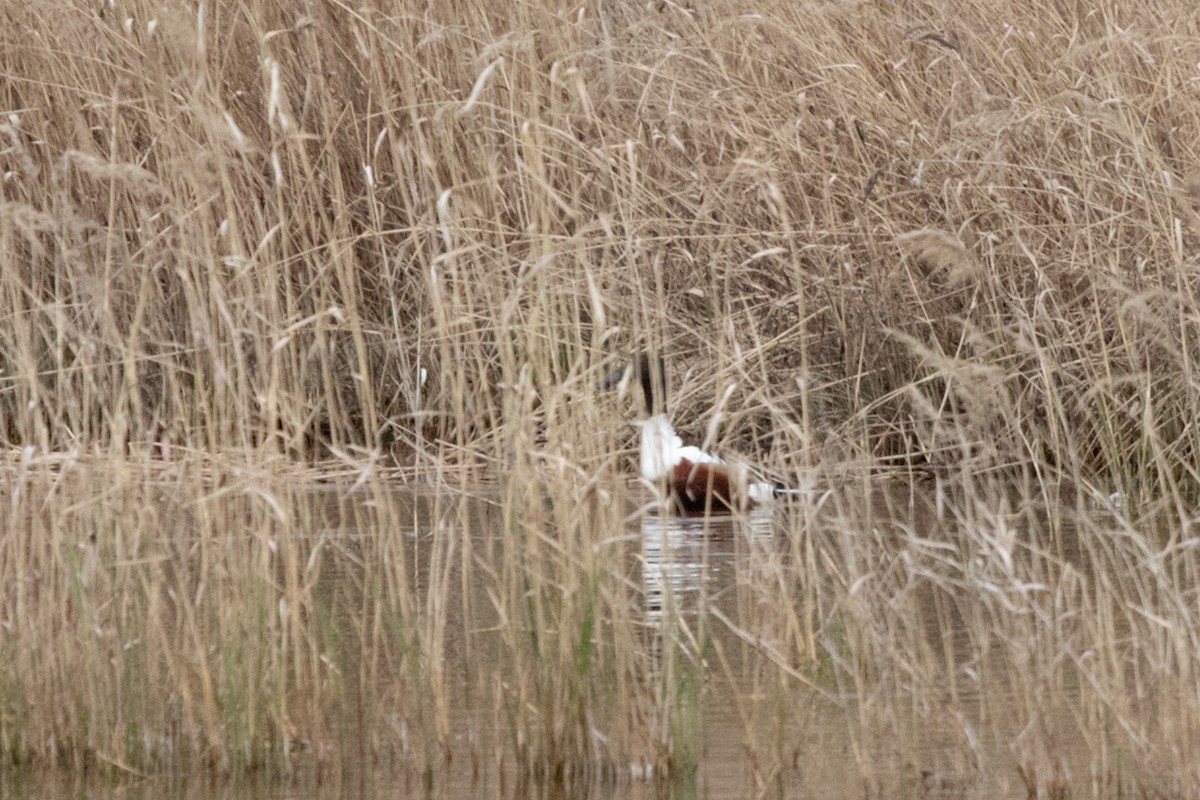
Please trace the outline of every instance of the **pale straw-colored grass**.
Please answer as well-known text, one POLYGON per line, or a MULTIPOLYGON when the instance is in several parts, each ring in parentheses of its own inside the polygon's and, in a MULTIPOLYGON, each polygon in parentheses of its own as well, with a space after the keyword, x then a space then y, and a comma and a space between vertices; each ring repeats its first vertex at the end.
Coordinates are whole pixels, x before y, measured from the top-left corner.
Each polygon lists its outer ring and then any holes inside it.
POLYGON ((451 761, 552 777, 690 769, 701 756, 699 707, 711 679, 751 685, 735 702, 754 779, 770 786, 806 748, 794 725, 829 705, 847 712, 849 748, 864 785, 880 787, 883 749, 944 789, 994 768, 1033 793, 1195 792, 1190 743, 1199 729, 1192 520, 1197 493, 1197 265, 1200 15, 1183 0, 1107 6, 922 2, 488 3, 111 2, 83 6, 51 1, 0 10, 0 438, 8 449, 0 547, 0 745, 7 759, 126 771, 284 769, 396 760, 430 774, 451 761), (603 363, 640 347, 663 351, 672 367, 674 416, 682 432, 812 493, 789 501, 771 545, 743 553, 736 619, 706 598, 695 616, 669 612, 648 635, 625 469, 626 407, 592 389, 603 363), (936 760, 906 744, 926 729, 953 730, 936 760), (1084 774, 1065 769, 1068 737, 1084 740, 1084 774))

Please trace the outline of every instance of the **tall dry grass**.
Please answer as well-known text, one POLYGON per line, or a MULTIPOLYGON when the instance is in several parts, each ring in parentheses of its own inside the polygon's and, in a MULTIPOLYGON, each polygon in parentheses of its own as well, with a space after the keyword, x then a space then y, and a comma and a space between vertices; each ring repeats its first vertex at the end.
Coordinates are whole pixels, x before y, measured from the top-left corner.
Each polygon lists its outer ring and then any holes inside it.
MULTIPOLYGON (((1014 750, 1034 791, 1062 784, 1050 730, 1081 690, 1099 773, 1125 780, 1134 763, 1162 763, 1187 787, 1185 758, 1166 744, 1194 735, 1197 704, 1180 701, 1195 670, 1190 518, 1198 484, 1195 377, 1200 12, 1178 0, 1133 4, 838 3, 306 4, 241 2, 4 5, 0 19, 0 435, 10 449, 0 567, 0 744, 8 755, 140 771, 182 761, 218 769, 293 764, 294 749, 341 759, 353 729, 362 759, 398 753, 426 768, 459 754, 455 696, 492 697, 491 726, 512 736, 501 748, 466 747, 475 762, 512 757, 561 777, 582 765, 646 763, 686 770, 697 758, 695 712, 707 669, 737 673, 710 648, 709 628, 743 633, 763 698, 817 685, 828 697, 916 697, 920 721, 963 711, 954 682, 987 666, 987 689, 1008 682, 1030 731, 1014 750), (666 615, 666 644, 643 633, 618 458, 624 435, 616 404, 591 390, 601 360, 643 346, 665 351, 674 370, 676 419, 691 438, 739 451, 788 482, 834 487, 837 501, 797 503, 786 543, 753 560, 742 620, 666 615), (936 524, 902 506, 878 511, 871 474, 932 485, 936 524), (445 661, 448 630, 492 631, 460 656, 495 666, 464 685, 445 661), (484 523, 451 490, 495 478, 499 509, 484 523), (418 512, 391 492, 401 477, 440 488, 418 512), (313 508, 312 478, 335 484, 334 512, 313 508), (968 630, 967 649, 936 640, 937 621, 968 630), (327 563, 349 572, 352 591, 321 582, 327 563), (404 531, 442 531, 414 552, 404 531), (348 545, 329 531, 379 532, 348 545), (949 679, 952 703, 932 700, 949 679), (500 543, 472 535, 500 527, 500 543)), ((852 737, 869 781, 873 736, 905 733, 899 719, 864 701, 852 737)), ((746 740, 774 742, 782 764, 788 726, 746 701, 746 740)), ((965 732, 963 753, 973 769, 984 757, 965 732)))
POLYGON ((521 385, 545 403, 603 355, 651 343, 699 370, 682 408, 708 410, 734 384, 721 434, 787 463, 832 438, 841 452, 939 466, 968 456, 982 466, 1043 463, 1074 478, 1193 485, 1193 362, 1197 17, 1187 3, 1105 8, 866 3, 547 6, 446 3, 430 9, 251 3, 8 6, 4 52, 3 393, 6 440, 44 450, 165 447, 358 454, 384 447, 408 456, 510 458, 503 431, 524 424, 521 385), (965 454, 952 431, 974 431, 965 454))

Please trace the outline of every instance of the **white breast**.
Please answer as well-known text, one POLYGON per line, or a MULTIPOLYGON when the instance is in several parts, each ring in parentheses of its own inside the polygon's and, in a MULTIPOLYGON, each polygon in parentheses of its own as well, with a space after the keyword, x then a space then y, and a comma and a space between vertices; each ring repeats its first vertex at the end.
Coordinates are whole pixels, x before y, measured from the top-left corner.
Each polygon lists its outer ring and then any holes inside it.
POLYGON ((665 414, 658 414, 638 424, 641 428, 640 441, 640 465, 642 477, 647 480, 656 481, 666 476, 669 471, 685 459, 693 463, 721 463, 720 459, 716 458, 694 446, 684 446, 668 420, 665 414))

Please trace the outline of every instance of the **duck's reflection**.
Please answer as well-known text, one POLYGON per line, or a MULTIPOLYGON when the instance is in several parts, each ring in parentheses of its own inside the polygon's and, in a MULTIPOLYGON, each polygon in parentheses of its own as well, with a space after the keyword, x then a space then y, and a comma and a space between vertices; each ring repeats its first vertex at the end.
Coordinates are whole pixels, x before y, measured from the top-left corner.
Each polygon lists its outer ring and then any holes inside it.
POLYGON ((642 583, 644 595, 644 611, 647 622, 658 622, 665 616, 693 617, 703 610, 705 605, 729 591, 736 583, 738 557, 747 554, 755 541, 769 542, 773 535, 773 514, 770 508, 760 508, 743 515, 688 517, 649 512, 640 517, 642 583))

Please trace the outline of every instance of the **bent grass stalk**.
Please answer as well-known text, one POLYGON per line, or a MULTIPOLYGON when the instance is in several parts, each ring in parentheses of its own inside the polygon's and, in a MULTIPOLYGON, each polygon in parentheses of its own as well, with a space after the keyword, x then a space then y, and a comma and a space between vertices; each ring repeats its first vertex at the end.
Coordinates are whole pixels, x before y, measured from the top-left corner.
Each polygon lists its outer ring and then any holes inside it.
POLYGON ((998 774, 1034 795, 1089 791, 1192 792, 1198 777, 1181 747, 1198 729, 1191 517, 1196 498, 1196 129, 1194 14, 1177 0, 1075 14, 1049 4, 921 3, 890 7, 709 4, 700 15, 652 5, 559 11, 456 0, 432 8, 296 9, 275 0, 168 7, 136 0, 93 15, 54 1, 6 10, 0 61, 0 437, 7 446, 0 554, 0 746, 9 760, 135 774, 173 769, 285 772, 388 760, 432 777, 464 766, 561 779, 704 769, 705 702, 727 686, 759 789, 830 752, 849 752, 865 787, 886 785, 906 763, 925 787, 958 790, 998 774), (671 408, 689 437, 735 453, 810 493, 784 501, 773 540, 748 537, 733 556, 737 590, 648 621, 623 448, 633 441, 618 401, 590 389, 605 358, 648 345, 667 354, 676 381, 671 408), (800 726, 837 719, 812 736, 800 726))

